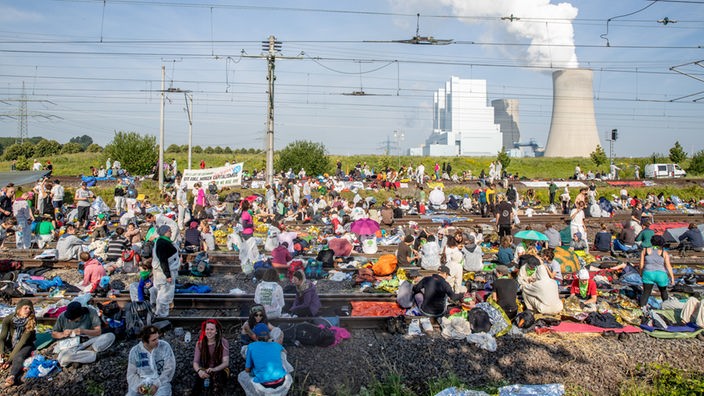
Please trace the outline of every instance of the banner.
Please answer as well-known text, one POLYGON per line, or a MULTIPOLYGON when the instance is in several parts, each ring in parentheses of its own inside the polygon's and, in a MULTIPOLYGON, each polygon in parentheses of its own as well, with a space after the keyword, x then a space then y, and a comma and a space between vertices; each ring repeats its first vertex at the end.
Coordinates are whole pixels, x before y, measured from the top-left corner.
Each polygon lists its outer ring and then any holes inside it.
POLYGON ((243 168, 243 162, 217 168, 184 170, 183 174, 182 181, 186 183, 189 189, 192 189, 195 183, 200 182, 204 188, 214 180, 219 189, 232 186, 240 186, 242 182, 243 168))

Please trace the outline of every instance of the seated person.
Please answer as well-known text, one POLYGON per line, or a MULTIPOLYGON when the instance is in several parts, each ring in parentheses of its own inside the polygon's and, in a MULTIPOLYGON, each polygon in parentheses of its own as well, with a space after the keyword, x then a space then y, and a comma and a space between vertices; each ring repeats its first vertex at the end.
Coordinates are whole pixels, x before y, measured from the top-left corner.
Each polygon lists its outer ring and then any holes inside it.
POLYGON ((94 240, 107 237, 108 231, 108 221, 107 217, 104 213, 100 213, 97 217, 94 226, 92 235, 94 240))
POLYGON ((150 395, 157 396, 168 396, 172 394, 171 384, 176 368, 176 360, 172 349, 168 342, 161 340, 158 328, 154 326, 145 326, 140 333, 141 341, 130 350, 127 369, 128 396, 150 395))
POLYGON ((538 313, 549 314, 556 314, 562 311, 563 305, 560 299, 558 286, 555 281, 551 279, 547 271, 546 265, 541 263, 537 257, 530 255, 522 255, 520 261, 524 261, 528 267, 535 268, 535 272, 529 283, 523 286, 523 295, 526 308, 538 313))
POLYGON ((88 252, 81 252, 80 257, 81 260, 84 264, 84 273, 83 280, 80 286, 85 292, 92 293, 97 289, 102 277, 107 275, 106 271, 101 262, 95 258, 92 258, 88 252))
POLYGON ((290 373, 293 369, 286 361, 286 352, 281 344, 274 342, 269 342, 270 332, 268 326, 260 323, 252 329, 258 340, 248 345, 245 360, 245 368, 238 376, 238 381, 247 395, 254 395, 277 394, 283 395, 287 394, 293 381, 290 373))
POLYGON ((57 242, 56 247, 58 251, 58 259, 62 261, 77 259, 79 258, 79 253, 83 251, 83 247, 88 245, 89 243, 81 239, 76 236, 76 227, 72 224, 67 224, 66 227, 65 234, 61 236, 57 242))
POLYGON ((607 225, 603 222, 600 227, 601 227, 600 231, 595 235, 594 244, 594 250, 602 252, 611 252, 611 233, 607 229, 607 225))
POLYGON ((471 272, 475 272, 482 271, 484 266, 483 261, 483 252, 481 247, 476 243, 475 236, 469 235, 467 238, 462 250, 464 257, 463 270, 471 272))
POLYGON ((679 238, 680 246, 679 244, 679 249, 683 252, 688 249, 700 252, 704 251, 704 239, 702 233, 694 223, 690 223, 687 231, 682 234, 679 238))
POLYGON ((267 316, 272 318, 276 318, 280 317, 283 308, 285 304, 283 290, 280 284, 278 283, 279 277, 277 270, 272 268, 265 270, 261 281, 256 288, 254 298, 255 303, 264 305, 267 316))
POLYGON ((570 288, 570 296, 576 296, 586 304, 596 304, 598 295, 597 290, 597 286, 594 280, 590 278, 589 270, 583 268, 578 272, 578 276, 573 281, 570 288))
POLYGON ((411 265, 415 265, 415 260, 414 255, 417 255, 417 251, 413 250, 412 245, 414 241, 414 237, 411 235, 406 235, 403 241, 398 246, 396 254, 398 267, 406 267, 411 265))
POLYGON ((517 293, 519 286, 516 280, 511 278, 509 269, 504 265, 498 265, 495 269, 497 279, 494 281, 493 286, 492 298, 499 305, 510 320, 514 319, 518 312, 517 299, 517 293))
POLYGON ((501 239, 501 241, 497 255, 497 259, 499 264, 509 266, 513 262, 514 256, 515 251, 512 245, 511 240, 511 236, 505 234, 501 239))
POLYGON ((36 226, 37 244, 40 249, 44 249, 47 244, 53 241, 56 236, 55 226, 54 221, 51 215, 43 214, 41 222, 36 226))
POLYGON ((437 271, 441 264, 440 261, 440 249, 437 243, 434 235, 428 235, 426 243, 422 244, 421 248, 421 260, 420 264, 423 269, 437 271))
POLYGON ((622 225, 622 229, 617 239, 627 248, 632 248, 636 247, 635 238, 636 240, 636 235, 630 221, 624 221, 622 225))
POLYGON ((202 246, 202 250, 207 252, 210 251, 215 251, 216 247, 214 235, 210 226, 208 220, 202 220, 200 223, 200 234, 202 246))
POLYGON ((93 363, 97 358, 97 353, 104 351, 111 347, 115 339, 115 334, 111 333, 101 334, 101 321, 99 315, 95 309, 82 306, 80 302, 75 301, 68 304, 67 308, 58 318, 53 328, 52 337, 56 340, 61 340, 73 337, 81 337, 81 341, 85 339, 77 348, 70 348, 62 350, 59 354, 57 359, 60 365, 64 367, 71 363, 93 363))
POLYGON ((252 342, 259 340, 253 330, 255 326, 262 323, 266 325, 270 331, 269 340, 283 344, 283 333, 279 328, 272 325, 269 321, 264 306, 258 304, 252 306, 249 311, 249 316, 247 321, 242 325, 241 329, 240 340, 243 345, 246 345, 252 342))
POLYGON ((2 329, 0 332, 0 370, 10 369, 9 374, 4 383, 2 388, 8 388, 18 383, 22 375, 24 362, 31 354, 35 349, 34 345, 36 337, 36 319, 33 304, 29 299, 22 299, 17 303, 14 313, 7 315, 2 321, 2 329))
POLYGON ((184 249, 191 251, 199 251, 201 248, 201 232, 198 228, 198 222, 193 221, 189 223, 189 228, 185 231, 184 236, 184 249))
POLYGON ((271 253, 272 257, 272 266, 275 268, 287 268, 289 262, 293 259, 288 249, 289 245, 288 242, 283 242, 273 249, 271 253))
POLYGON ((5 241, 7 237, 8 230, 12 230, 16 224, 16 220, 12 217, 7 217, 0 225, 0 250, 10 250, 4 246, 5 241))
POLYGON ((446 311, 448 303, 448 298, 452 300, 459 300, 463 295, 456 295, 453 290, 452 286, 446 280, 449 275, 450 271, 447 266, 443 265, 439 267, 438 273, 422 278, 412 289, 415 302, 422 314, 429 317, 439 317, 444 315, 446 311))
POLYGON ((561 266, 559 262, 554 259, 554 248, 545 248, 541 250, 540 254, 542 258, 547 265, 548 272, 551 278, 555 280, 558 286, 562 284, 563 278, 561 271, 561 266))
POLYGON ((577 250, 581 250, 587 252, 585 253, 589 253, 588 244, 582 237, 582 233, 580 232, 576 232, 573 236, 572 240, 570 243, 570 249, 575 251, 577 250))
POLYGON ((209 319, 201 323, 201 330, 199 338, 195 346, 194 356, 192 364, 196 374, 195 382, 191 395, 199 395, 212 389, 212 395, 218 395, 222 394, 227 382, 229 375, 229 344, 227 340, 223 335, 222 327, 219 321, 213 319, 209 319), (207 379, 209 383, 208 386, 204 386, 207 379))
POLYGON ((634 242, 642 248, 649 248, 653 246, 651 240, 655 233, 650 227, 650 222, 646 220, 643 224, 643 228, 636 238, 634 242))
POLYGON ((311 317, 317 316, 321 306, 320 298, 318 296, 315 284, 305 278, 305 274, 301 269, 293 273, 292 282, 296 287, 296 296, 292 305, 289 309, 290 313, 298 316, 311 317))

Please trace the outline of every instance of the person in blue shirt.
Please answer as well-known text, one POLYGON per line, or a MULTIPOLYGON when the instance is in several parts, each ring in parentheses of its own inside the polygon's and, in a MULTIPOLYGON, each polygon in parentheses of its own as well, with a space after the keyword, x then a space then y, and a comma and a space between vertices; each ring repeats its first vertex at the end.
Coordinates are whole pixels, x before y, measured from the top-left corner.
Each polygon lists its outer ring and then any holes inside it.
POLYGON ((511 243, 512 238, 508 235, 502 236, 501 243, 497 255, 497 259, 500 265, 510 265, 514 258, 514 253, 515 251, 511 243))
POLYGON ((286 363, 285 357, 287 353, 281 344, 274 342, 267 342, 269 337, 269 329, 266 324, 260 323, 253 327, 254 332, 257 337, 257 341, 250 343, 248 347, 245 362, 245 368, 238 376, 238 381, 247 395, 262 395, 267 394, 286 395, 292 384, 292 378, 289 372, 293 370, 286 363))

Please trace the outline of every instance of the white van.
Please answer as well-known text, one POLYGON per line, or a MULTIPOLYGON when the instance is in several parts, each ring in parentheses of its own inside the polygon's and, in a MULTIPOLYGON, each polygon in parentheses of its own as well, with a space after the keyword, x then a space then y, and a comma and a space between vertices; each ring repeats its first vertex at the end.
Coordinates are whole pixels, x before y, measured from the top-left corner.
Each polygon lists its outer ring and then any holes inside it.
POLYGON ((681 168, 678 164, 671 163, 669 164, 649 164, 645 166, 644 173, 644 178, 659 178, 686 177, 686 171, 681 168))

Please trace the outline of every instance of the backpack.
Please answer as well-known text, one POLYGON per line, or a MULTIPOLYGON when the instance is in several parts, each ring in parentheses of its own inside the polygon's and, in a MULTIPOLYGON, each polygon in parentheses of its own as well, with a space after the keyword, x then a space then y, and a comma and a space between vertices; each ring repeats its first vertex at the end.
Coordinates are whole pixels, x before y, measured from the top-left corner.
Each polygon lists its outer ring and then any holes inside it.
POLYGON ((207 253, 203 252, 199 252, 196 256, 190 267, 190 271, 191 275, 198 277, 205 277, 210 275, 212 271, 209 263, 209 259, 207 253))
POLYGON ((133 338, 137 337, 143 327, 152 324, 152 319, 154 316, 150 303, 146 302, 130 302, 125 304, 125 327, 126 337, 133 338))
POLYGON ((137 196, 137 192, 136 187, 132 184, 131 184, 127 187, 126 196, 129 198, 136 198, 137 196))
POLYGON ((134 273, 138 271, 138 264, 140 260, 140 256, 134 250, 129 249, 122 251, 121 259, 123 262, 123 269, 122 269, 124 273, 134 273))
POLYGON ((317 346, 326 347, 335 343, 335 334, 331 329, 306 322, 302 323, 296 324, 295 329, 295 340, 302 345, 311 346, 317 346))
POLYGON ((16 282, 7 280, 2 280, 4 281, 0 281, 0 299, 3 300, 12 298, 23 297, 26 293, 16 282))
POLYGON ((323 266, 323 268, 334 268, 334 252, 330 249, 324 249, 319 252, 316 258, 316 260, 322 262, 323 266))
POLYGON ((214 184, 209 184, 208 186, 208 190, 209 194, 214 195, 218 194, 218 189, 216 185, 214 184))
POLYGON ((312 258, 309 258, 305 270, 306 278, 311 279, 320 279, 324 278, 325 274, 323 270, 323 263, 316 260, 312 258))
POLYGON ((358 272, 355 281, 356 284, 360 284, 366 282, 375 282, 376 280, 374 273, 371 268, 366 267, 358 268, 358 272))
POLYGON ((518 313, 514 320, 518 327, 523 329, 530 328, 535 322, 535 318, 533 312, 530 310, 525 310, 525 311, 518 313))
POLYGON ((119 306, 116 301, 111 301, 103 305, 98 302, 97 306, 102 313, 101 318, 103 322, 101 327, 103 333, 109 332, 114 334, 118 339, 122 339, 126 337, 126 323, 124 311, 119 306))
POLYGON ((152 258, 154 246, 154 242, 153 240, 143 241, 141 248, 141 251, 139 252, 139 256, 143 258, 152 258))
POLYGON ((396 271, 397 265, 397 257, 392 254, 386 254, 382 255, 372 267, 372 270, 375 276, 387 276, 392 274, 396 271))

